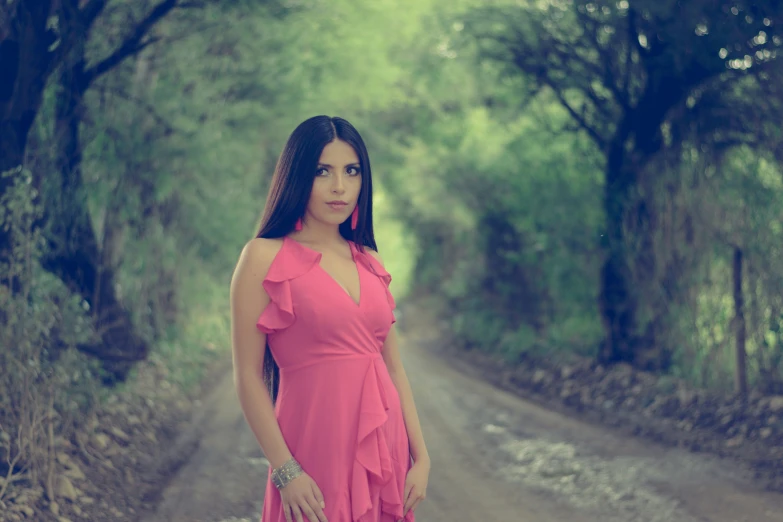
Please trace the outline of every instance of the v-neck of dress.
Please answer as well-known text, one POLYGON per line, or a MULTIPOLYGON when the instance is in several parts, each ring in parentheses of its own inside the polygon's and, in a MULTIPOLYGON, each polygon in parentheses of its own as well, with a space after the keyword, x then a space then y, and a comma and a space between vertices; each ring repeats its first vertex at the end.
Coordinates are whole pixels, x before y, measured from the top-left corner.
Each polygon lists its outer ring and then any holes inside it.
POLYGON ((335 284, 357 308, 361 308, 363 293, 361 273, 361 270, 357 261, 356 258, 355 246, 352 241, 347 240, 350 248, 352 260, 357 272, 359 288, 359 295, 358 300, 353 297, 345 286, 321 266, 321 262, 323 253, 305 245, 302 243, 284 235, 284 239, 290 241, 307 250, 308 250, 317 255, 317 266, 323 274, 335 284))

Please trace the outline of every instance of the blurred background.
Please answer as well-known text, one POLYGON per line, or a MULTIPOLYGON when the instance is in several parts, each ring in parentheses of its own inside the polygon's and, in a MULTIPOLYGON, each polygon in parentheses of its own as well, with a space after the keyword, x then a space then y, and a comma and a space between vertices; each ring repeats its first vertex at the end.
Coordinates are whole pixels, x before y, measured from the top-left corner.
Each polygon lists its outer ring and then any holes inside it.
MULTIPOLYGON (((240 250, 255 233, 276 159, 294 126, 316 113, 346 117, 368 142, 374 177, 375 233, 404 317, 406 302, 425 307, 456 349, 483 353, 511 366, 530 359, 583 360, 606 368, 621 365, 713 393, 767 402, 767 415, 783 392, 783 30, 783 8, 777 1, 572 0, 7 0, 0 5, 0 434, 0 501, 8 501, 16 484, 38 484, 54 497, 57 440, 76 442, 118 393, 137 393, 141 382, 188 396, 229 352, 228 284, 240 250)), ((783 428, 777 418, 768 427, 783 447, 783 428)))

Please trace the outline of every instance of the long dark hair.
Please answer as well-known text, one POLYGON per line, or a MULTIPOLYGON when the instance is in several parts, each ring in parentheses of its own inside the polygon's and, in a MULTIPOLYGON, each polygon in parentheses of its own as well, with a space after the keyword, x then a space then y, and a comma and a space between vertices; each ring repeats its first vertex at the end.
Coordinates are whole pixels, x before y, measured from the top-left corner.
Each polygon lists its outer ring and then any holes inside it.
MULTIPOLYGON (((281 238, 293 231, 297 220, 304 216, 310 196, 318 162, 325 146, 337 138, 351 145, 359 158, 362 181, 358 202, 358 222, 355 230, 351 229, 350 218, 339 226, 341 236, 356 243, 362 251, 365 246, 377 250, 373 229, 372 210, 372 182, 370 161, 365 144, 357 130, 345 119, 320 115, 308 119, 300 124, 290 135, 278 160, 271 183, 257 235, 258 238, 281 238)), ((276 401, 279 384, 279 368, 266 342, 263 369, 263 379, 269 390, 273 402, 276 401)))

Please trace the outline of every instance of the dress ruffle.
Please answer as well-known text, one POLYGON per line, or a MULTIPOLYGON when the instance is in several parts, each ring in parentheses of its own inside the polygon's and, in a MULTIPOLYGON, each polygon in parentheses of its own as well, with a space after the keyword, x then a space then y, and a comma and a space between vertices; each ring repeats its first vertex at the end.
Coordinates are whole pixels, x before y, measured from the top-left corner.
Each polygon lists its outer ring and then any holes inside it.
POLYGON ((305 274, 320 262, 321 254, 313 250, 302 248, 286 248, 285 241, 293 241, 284 237, 284 244, 270 267, 262 285, 270 298, 270 303, 262 312, 256 324, 257 328, 267 334, 272 334, 288 327, 295 321, 295 316, 290 285, 290 280, 305 274))
MULTIPOLYGON (((352 474, 352 519, 358 522, 369 522, 372 515, 372 506, 373 492, 378 491, 381 504, 381 510, 393 516, 395 521, 401 519, 403 511, 403 500, 401 495, 404 490, 405 474, 399 474, 399 464, 392 459, 383 427, 387 421, 389 408, 386 395, 378 375, 378 365, 384 363, 379 354, 372 358, 364 379, 361 399, 356 454, 352 474)), ((411 520, 409 515, 405 520, 411 520)))
POLYGON ((392 277, 380 262, 367 252, 363 252, 359 251, 357 246, 356 250, 357 254, 357 260, 363 264, 368 270, 376 275, 384 284, 387 300, 392 311, 394 311, 396 307, 395 301, 389 287, 392 280, 392 277))
MULTIPOLYGON (((332 304, 326 299, 303 299, 302 295, 312 286, 319 296, 337 290, 323 271, 311 272, 321 262, 322 254, 292 239, 284 238, 283 244, 261 285, 270 297, 270 303, 260 314, 256 327, 268 334, 285 331, 284 335, 270 336, 270 347, 295 346, 298 350, 287 363, 288 379, 281 382, 289 399, 287 408, 301 409, 292 415, 288 409, 280 416, 281 427, 293 433, 301 431, 302 439, 309 449, 301 451, 303 466, 333 488, 334 502, 327 501, 330 517, 352 522, 415 521, 415 515, 412 511, 403 517, 405 483, 410 465, 410 453, 399 398, 382 356, 382 344, 396 305, 389 289, 391 276, 371 253, 360 251, 356 244, 350 243, 354 259, 360 271, 362 300, 360 307, 352 306, 344 299, 332 304), (347 379, 353 392, 341 404, 332 404, 324 394, 313 389, 314 373, 300 374, 293 369, 322 360, 337 360, 345 355, 347 360, 363 360, 340 366, 328 365, 318 372, 345 371, 336 378, 347 379), (310 432, 304 418, 314 419, 333 435, 348 443, 340 452, 323 454, 315 444, 319 434, 310 432), (332 334, 326 339, 315 339, 308 323, 314 314, 321 313, 342 319, 341 314, 351 314, 343 323, 338 320, 326 322, 340 329, 333 332, 323 328, 319 335, 332 334), (380 287, 366 272, 376 275, 382 282, 380 287), (329 344, 328 354, 322 353, 321 344, 329 344), (382 286, 389 304, 383 303, 382 286), (343 349, 340 353, 334 353, 335 346, 343 349), (332 311, 332 305, 345 307, 332 311)), ((283 508, 274 486, 269 482, 262 520, 284 522, 283 508)))

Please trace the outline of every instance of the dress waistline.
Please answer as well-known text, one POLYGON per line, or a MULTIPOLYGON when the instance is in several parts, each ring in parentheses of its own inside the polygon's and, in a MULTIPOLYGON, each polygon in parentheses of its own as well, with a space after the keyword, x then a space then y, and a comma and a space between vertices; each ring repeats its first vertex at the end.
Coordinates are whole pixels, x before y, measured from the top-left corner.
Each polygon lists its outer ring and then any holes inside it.
POLYGON ((358 354, 332 355, 320 357, 315 360, 310 360, 306 362, 298 364, 279 367, 280 373, 287 373, 299 370, 313 365, 336 361, 351 360, 372 360, 381 358, 383 356, 379 351, 374 353, 358 354))

